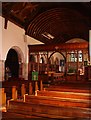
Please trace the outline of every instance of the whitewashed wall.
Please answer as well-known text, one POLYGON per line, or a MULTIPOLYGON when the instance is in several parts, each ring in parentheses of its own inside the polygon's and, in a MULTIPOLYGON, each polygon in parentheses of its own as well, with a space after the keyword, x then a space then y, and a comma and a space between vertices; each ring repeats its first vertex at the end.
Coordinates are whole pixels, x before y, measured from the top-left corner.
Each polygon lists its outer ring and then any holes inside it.
POLYGON ((2 17, 0 17, 0 61, 2 57, 2 17))
POLYGON ((24 66, 23 73, 23 77, 26 79, 28 79, 28 49, 27 44, 37 44, 35 43, 40 44, 42 43, 32 38, 25 35, 25 33, 24 29, 21 28, 17 26, 9 21, 8 20, 7 29, 4 29, 4 18, 0 17, 0 26, 2 26, 0 29, 0 63, 1 65, 2 63, 3 67, 0 67, 0 71, 2 71, 2 73, 0 73, 0 80, 4 80, 4 65, 2 62, 5 62, 7 55, 8 51, 12 48, 17 47, 20 49, 24 56, 24 58, 22 62, 23 62, 24 66))

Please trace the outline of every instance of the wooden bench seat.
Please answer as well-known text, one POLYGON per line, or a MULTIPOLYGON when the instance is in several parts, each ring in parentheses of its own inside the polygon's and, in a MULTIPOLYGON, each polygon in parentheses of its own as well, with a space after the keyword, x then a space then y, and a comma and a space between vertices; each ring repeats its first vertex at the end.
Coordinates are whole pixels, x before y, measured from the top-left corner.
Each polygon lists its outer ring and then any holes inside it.
POLYGON ((36 95, 38 96, 30 95, 25 95, 24 100, 25 101, 14 100, 10 100, 9 102, 9 106, 7 110, 8 113, 14 113, 21 118, 23 114, 25 119, 26 118, 37 117, 42 118, 40 117, 47 118, 65 119, 67 119, 66 118, 70 120, 72 119, 75 120, 90 119, 91 117, 91 99, 90 99, 91 97, 89 93, 89 89, 71 89, 63 87, 58 87, 56 86, 52 88, 50 86, 48 89, 47 87, 48 91, 38 91, 36 95), (50 91, 50 88, 54 90, 55 91, 50 91))
POLYGON ((88 93, 83 93, 69 92, 64 92, 54 91, 50 91, 44 90, 46 91, 38 91, 37 94, 39 96, 47 96, 54 97, 67 98, 81 99, 84 100, 82 99, 87 100, 91 100, 91 95, 88 93))
POLYGON ((90 93, 91 92, 91 88, 87 87, 89 88, 86 88, 82 87, 84 88, 74 87, 60 86, 51 86, 47 88, 44 88, 44 90, 51 91, 59 91, 63 92, 61 91, 66 92, 70 92, 83 93, 90 93))
POLYGON ((91 101, 89 100, 76 99, 68 98, 62 98, 56 97, 42 96, 27 95, 25 95, 25 102, 32 103, 36 103, 40 104, 43 103, 44 104, 55 105, 63 107, 78 107, 87 108, 91 107, 90 105, 91 101))
POLYGON ((31 116, 45 117, 48 118, 46 117, 51 118, 89 118, 90 114, 91 114, 91 110, 89 108, 89 110, 86 108, 69 107, 64 107, 57 105, 49 104, 51 105, 47 104, 40 103, 36 102, 38 103, 33 102, 27 103, 29 102, 14 101, 10 101, 10 105, 8 109, 8 112, 13 113, 20 114, 20 115, 22 114, 26 117, 30 117, 31 119, 31 116))

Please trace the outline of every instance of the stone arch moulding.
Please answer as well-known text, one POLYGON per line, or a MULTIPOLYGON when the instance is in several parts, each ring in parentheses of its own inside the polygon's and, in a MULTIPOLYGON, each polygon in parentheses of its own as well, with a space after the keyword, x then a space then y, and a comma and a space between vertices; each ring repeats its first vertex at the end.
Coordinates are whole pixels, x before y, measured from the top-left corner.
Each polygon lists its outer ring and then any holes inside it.
POLYGON ((17 46, 13 46, 12 49, 13 49, 17 52, 18 56, 19 66, 19 77, 22 78, 24 77, 23 73, 24 75, 24 56, 22 50, 17 46))
POLYGON ((24 56, 22 50, 17 46, 13 46, 10 48, 9 49, 6 55, 6 59, 7 57, 7 55, 10 49, 14 49, 16 52, 18 56, 19 69, 19 77, 22 78, 23 78, 24 74, 23 76, 24 66, 24 56))
POLYGON ((17 52, 18 56, 19 64, 20 62, 23 63, 24 61, 24 56, 22 51, 18 46, 14 46, 9 49, 13 49, 17 52))

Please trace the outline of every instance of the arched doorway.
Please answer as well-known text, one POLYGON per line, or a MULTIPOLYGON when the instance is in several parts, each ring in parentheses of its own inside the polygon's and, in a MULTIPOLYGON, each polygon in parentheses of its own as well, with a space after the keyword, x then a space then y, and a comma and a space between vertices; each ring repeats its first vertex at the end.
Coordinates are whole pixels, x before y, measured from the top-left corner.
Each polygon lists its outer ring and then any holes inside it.
MULTIPOLYGON (((52 65, 53 63, 52 67, 52 71, 58 72, 62 72, 65 73, 65 66, 66 58, 64 54, 64 53, 58 51, 54 51, 56 52, 51 53, 48 59, 49 62, 51 59, 52 58, 53 59, 54 57, 54 60, 51 61, 53 61, 52 65)), ((51 65, 50 61, 49 63, 51 65)))
POLYGON ((8 79, 6 77, 19 77, 19 63, 18 56, 17 52, 13 49, 11 48, 8 53, 7 56, 5 63, 5 75, 5 79, 8 79), (9 76, 7 76, 7 75, 8 75, 9 76))

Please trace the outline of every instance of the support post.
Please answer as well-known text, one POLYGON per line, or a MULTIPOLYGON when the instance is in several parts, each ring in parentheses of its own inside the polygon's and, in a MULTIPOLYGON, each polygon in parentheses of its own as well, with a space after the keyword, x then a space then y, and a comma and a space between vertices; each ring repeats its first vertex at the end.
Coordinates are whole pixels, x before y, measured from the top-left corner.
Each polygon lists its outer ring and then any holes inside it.
POLYGON ((40 81, 40 91, 44 90, 43 89, 43 84, 41 79, 40 81))
POLYGON ((25 93, 26 89, 25 91, 25 84, 22 84, 21 89, 21 96, 24 97, 25 93))
POLYGON ((76 55, 77 53, 77 66, 76 70, 77 68, 76 75, 76 80, 79 80, 79 70, 78 72, 79 64, 79 52, 78 49, 76 55))
POLYGON ((17 99, 17 93, 16 86, 13 86, 12 89, 12 99, 17 99))
POLYGON ((38 82, 36 80, 35 82, 35 96, 37 96, 38 86, 38 82))
POLYGON ((32 95, 33 91, 32 90, 32 82, 30 82, 29 85, 29 95, 32 95))
POLYGON ((1 100, 2 104, 1 102, 2 106, 6 106, 6 97, 5 88, 1 88, 2 90, 2 100, 1 98, 2 102, 1 100))
POLYGON ((65 66, 65 75, 66 79, 65 77, 66 81, 67 81, 67 76, 68 64, 68 54, 66 50, 66 60, 65 63, 66 61, 65 66))

